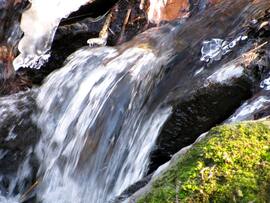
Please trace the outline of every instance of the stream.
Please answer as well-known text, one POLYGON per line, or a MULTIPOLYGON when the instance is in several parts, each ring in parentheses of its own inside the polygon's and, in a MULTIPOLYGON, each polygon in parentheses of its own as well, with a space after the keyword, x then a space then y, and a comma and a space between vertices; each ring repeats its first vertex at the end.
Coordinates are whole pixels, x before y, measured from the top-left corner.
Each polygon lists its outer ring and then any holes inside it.
MULTIPOLYGON (((269 72, 268 67, 269 47, 266 43, 268 36, 253 37, 246 25, 248 16, 256 16, 263 9, 269 8, 269 2, 262 0, 255 2, 247 0, 225 2, 206 9, 206 1, 198 1, 199 14, 190 17, 185 13, 180 19, 149 29, 125 43, 114 46, 91 47, 85 46, 78 49, 67 58, 60 69, 53 72, 43 81, 41 86, 34 86, 24 91, 0 97, 0 203, 106 203, 114 201, 140 180, 150 175, 182 148, 191 144, 202 134, 214 126, 224 122, 235 122, 260 118, 269 112, 270 97, 268 91, 269 72), (261 56, 254 49, 260 43, 265 55, 261 56), (251 70, 256 65, 256 72, 251 70), (259 71, 257 64, 261 65, 259 71), (225 14, 230 10, 230 15, 225 14)), ((17 31, 18 53, 12 62, 16 71, 29 68, 40 69, 49 59, 54 37, 61 20, 91 1, 87 0, 74 1, 58 0, 32 0, 32 6, 23 12, 20 27, 25 36, 18 32, 18 25, 12 28, 17 31)), ((162 7, 162 1, 151 1, 149 15, 153 22, 155 10, 162 7)), ((4 5, 5 0, 0 1, 0 7, 4 5)), ((158 23, 162 21, 155 19, 158 23)))

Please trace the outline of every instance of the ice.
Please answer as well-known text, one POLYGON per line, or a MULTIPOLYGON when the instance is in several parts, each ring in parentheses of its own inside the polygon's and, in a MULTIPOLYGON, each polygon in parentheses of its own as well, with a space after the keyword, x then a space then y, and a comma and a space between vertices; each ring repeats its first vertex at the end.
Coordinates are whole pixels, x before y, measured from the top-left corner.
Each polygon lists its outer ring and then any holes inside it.
POLYGON ((267 78, 261 82, 260 87, 266 90, 270 90, 270 77, 267 78))
POLYGON ((241 41, 243 41, 247 40, 247 36, 243 36, 241 35, 231 41, 229 41, 217 38, 214 38, 210 40, 203 41, 201 51, 201 56, 200 60, 207 63, 210 63, 214 61, 218 61, 221 60, 222 56, 227 54, 227 53, 231 52, 234 47, 241 41))
POLYGON ((211 60, 220 60, 222 55, 222 48, 223 40, 221 39, 213 39, 209 41, 204 41, 203 44, 201 51, 202 54, 201 61, 209 62, 211 60))
POLYGON ((24 36, 21 40, 18 46, 19 52, 20 50, 20 55, 15 59, 13 63, 15 70, 19 69, 21 67, 40 68, 43 63, 47 61, 50 55, 50 50, 53 39, 57 28, 62 18, 66 17, 72 12, 78 10, 82 6, 95 0, 35 0, 31 0, 31 5, 30 9, 24 12, 22 16, 21 24, 21 28, 24 33, 24 36))

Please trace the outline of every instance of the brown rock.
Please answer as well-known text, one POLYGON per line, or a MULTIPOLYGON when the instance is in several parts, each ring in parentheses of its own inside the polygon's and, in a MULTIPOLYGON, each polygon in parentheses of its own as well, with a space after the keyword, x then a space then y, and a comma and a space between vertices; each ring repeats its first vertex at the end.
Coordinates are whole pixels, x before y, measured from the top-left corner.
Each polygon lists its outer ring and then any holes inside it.
POLYGON ((189 15, 189 9, 190 5, 188 0, 168 0, 163 2, 165 3, 152 3, 155 5, 151 5, 151 3, 150 2, 149 13, 149 20, 158 23, 161 21, 169 21, 174 20, 178 18, 184 17, 189 15))

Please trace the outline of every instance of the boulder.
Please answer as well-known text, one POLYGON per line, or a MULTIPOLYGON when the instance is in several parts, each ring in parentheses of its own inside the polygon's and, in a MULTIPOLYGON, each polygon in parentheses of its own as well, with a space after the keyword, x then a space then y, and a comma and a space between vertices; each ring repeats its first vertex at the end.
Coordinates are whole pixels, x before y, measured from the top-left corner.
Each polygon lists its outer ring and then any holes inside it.
POLYGON ((175 155, 171 161, 164 166, 162 170, 155 174, 151 182, 129 199, 129 202, 147 203, 188 202, 269 202, 270 198, 269 194, 270 170, 270 154, 269 150, 270 138, 270 124, 269 120, 254 122, 248 122, 219 126, 212 129, 205 135, 204 135, 194 144, 175 155))
POLYGON ((179 30, 175 43, 176 56, 167 67, 168 71, 167 75, 159 87, 159 89, 167 90, 157 94, 156 101, 162 100, 173 105, 173 113, 163 127, 156 143, 156 146, 152 153, 150 167, 148 173, 152 173, 159 166, 169 160, 171 156, 184 147, 194 142, 199 135, 207 131, 212 127, 224 121, 241 105, 243 101, 249 98, 258 91, 259 82, 264 74, 269 71, 269 62, 268 57, 269 45, 265 44, 269 36, 259 37, 253 33, 260 32, 259 29, 250 27, 249 16, 257 17, 258 21, 255 27, 259 26, 262 16, 268 16, 267 9, 266 1, 244 1, 230 2, 226 1, 208 9, 203 16, 198 15, 191 17, 179 30), (223 55, 218 59, 212 59, 208 62, 202 62, 200 57, 202 56, 200 52, 204 41, 212 38, 229 39, 233 42, 239 36, 247 36, 249 39, 237 43, 229 52, 223 55), (227 11, 230 11, 231 15, 227 16, 227 11), (236 19, 232 23, 231 19, 236 19), (204 28, 208 28, 203 33, 204 28))

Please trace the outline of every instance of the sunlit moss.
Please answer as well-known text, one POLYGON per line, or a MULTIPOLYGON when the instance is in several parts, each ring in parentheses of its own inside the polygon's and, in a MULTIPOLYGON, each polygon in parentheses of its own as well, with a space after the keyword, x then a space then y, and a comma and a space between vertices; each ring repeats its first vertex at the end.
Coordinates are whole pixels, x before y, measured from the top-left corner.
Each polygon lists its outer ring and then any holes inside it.
POLYGON ((225 125, 213 128, 208 134, 204 140, 194 145, 192 149, 177 161, 177 163, 168 170, 164 175, 154 182, 152 190, 138 201, 140 203, 164 203, 189 202, 270 202, 270 124, 266 122, 255 122, 243 123, 232 125, 225 125))

